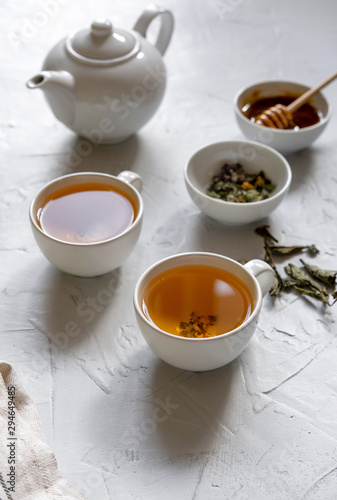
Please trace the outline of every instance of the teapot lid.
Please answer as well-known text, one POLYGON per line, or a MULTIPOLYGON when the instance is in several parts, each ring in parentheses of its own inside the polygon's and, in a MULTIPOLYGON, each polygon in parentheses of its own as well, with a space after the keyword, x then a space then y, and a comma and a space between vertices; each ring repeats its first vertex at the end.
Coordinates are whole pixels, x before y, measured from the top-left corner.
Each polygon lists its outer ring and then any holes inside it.
POLYGON ((111 22, 106 19, 97 19, 92 23, 91 28, 82 30, 68 37, 66 41, 66 48, 70 55, 83 62, 103 65, 122 62, 134 56, 139 50, 139 42, 131 32, 119 29, 114 29, 111 22))

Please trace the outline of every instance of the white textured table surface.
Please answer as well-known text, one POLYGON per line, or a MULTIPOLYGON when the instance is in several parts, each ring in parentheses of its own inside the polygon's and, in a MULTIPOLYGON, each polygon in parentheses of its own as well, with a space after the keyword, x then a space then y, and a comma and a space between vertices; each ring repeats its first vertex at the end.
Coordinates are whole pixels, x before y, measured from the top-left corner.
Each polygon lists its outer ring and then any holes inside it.
MULTIPOLYGON (((110 17, 118 26, 131 28, 146 5, 139 1, 91 2, 56 0, 44 26, 36 27, 38 13, 48 1, 14 1, 1 3, 1 98, 0 135, 1 159, 1 310, 1 358, 12 364, 36 404, 48 442, 56 456, 61 473, 92 500, 279 499, 327 500, 337 498, 337 305, 330 308, 292 294, 265 298, 257 333, 241 356, 225 368, 203 373, 184 372, 163 363, 149 350, 136 325, 132 304, 133 286, 143 270, 160 258, 183 251, 200 250, 221 253, 236 259, 263 258, 263 240, 253 232, 257 223, 241 228, 227 228, 203 216, 189 199, 183 181, 183 168, 190 155, 200 147, 214 141, 243 138, 234 120, 231 102, 236 91, 250 82, 271 78, 286 78, 314 85, 336 70, 337 33, 336 28, 337 5, 336 1, 246 0, 166 0, 165 5, 173 11, 176 22, 173 40, 165 56, 169 79, 166 95, 159 111, 137 136, 118 146, 93 148, 91 154, 73 159, 79 139, 52 116, 41 91, 29 92, 24 83, 39 70, 48 49, 68 32, 89 25, 96 16, 110 17), (36 247, 27 218, 30 200, 44 183, 66 173, 95 170, 115 174, 124 169, 134 170, 143 177, 145 210, 143 230, 135 250, 123 266, 112 274, 94 279, 82 279, 63 274, 51 266, 36 247), (70 322, 76 323, 78 335, 72 339, 65 333, 70 322), (91 312, 80 317, 77 306, 84 303, 91 312), (29 38, 21 34, 28 22, 34 27, 29 38), (116 290, 112 297, 105 293, 109 286, 116 290)), ((313 263, 327 269, 337 269, 337 145, 336 140, 337 114, 313 147, 288 157, 294 177, 290 192, 282 206, 264 221, 283 244, 316 244, 321 251, 313 263)), ((323 91, 330 101, 337 106, 337 83, 323 91)))

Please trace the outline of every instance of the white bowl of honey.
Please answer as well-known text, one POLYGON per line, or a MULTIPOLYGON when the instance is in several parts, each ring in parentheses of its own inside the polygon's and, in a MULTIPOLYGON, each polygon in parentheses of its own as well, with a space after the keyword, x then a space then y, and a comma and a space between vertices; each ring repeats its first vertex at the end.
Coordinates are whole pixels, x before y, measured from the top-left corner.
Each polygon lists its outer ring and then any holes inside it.
POLYGON ((31 202, 29 214, 31 225, 36 242, 47 259, 63 272, 82 277, 95 277, 109 272, 119 267, 127 258, 136 244, 141 230, 143 215, 143 202, 140 193, 142 181, 139 175, 130 171, 124 171, 116 177, 108 174, 89 172, 72 174, 57 178, 43 187, 31 202))
POLYGON ((279 80, 272 80, 254 83, 236 92, 233 103, 236 120, 243 134, 249 139, 263 143, 286 155, 294 153, 311 145, 321 134, 331 118, 332 108, 323 94, 319 92, 293 114, 293 123, 292 128, 282 129, 258 125, 254 122, 254 118, 267 109, 276 104, 282 104, 286 106, 310 89, 307 85, 295 82, 279 80))
POLYGON ((202 252, 190 252, 171 256, 156 263, 143 273, 136 285, 134 293, 134 306, 137 322, 146 341, 155 354, 164 361, 178 368, 194 371, 203 371, 215 369, 230 363, 245 349, 253 335, 257 325, 263 298, 274 283, 274 272, 267 263, 258 259, 254 259, 243 266, 230 258, 217 254, 202 252))

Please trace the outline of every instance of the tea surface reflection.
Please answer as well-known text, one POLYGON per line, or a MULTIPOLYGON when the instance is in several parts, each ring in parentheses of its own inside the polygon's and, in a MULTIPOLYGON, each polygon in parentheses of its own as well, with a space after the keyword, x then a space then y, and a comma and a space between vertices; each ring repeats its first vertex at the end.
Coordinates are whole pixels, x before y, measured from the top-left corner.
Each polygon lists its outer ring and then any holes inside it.
POLYGON ((233 330, 239 326, 250 316, 252 309, 252 296, 247 286, 235 276, 228 272, 214 267, 203 265, 187 265, 178 268, 174 268, 164 272, 151 281, 144 291, 142 302, 143 312, 148 319, 162 330, 180 336, 194 338, 204 338, 216 336, 233 330))

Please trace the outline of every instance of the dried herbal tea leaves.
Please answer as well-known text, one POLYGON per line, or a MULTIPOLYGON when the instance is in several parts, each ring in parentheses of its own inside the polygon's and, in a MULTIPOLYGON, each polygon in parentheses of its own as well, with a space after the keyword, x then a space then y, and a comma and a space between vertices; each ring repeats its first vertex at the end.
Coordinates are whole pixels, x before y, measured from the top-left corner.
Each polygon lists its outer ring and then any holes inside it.
POLYGON ((286 278, 282 280, 283 288, 285 289, 289 289, 298 285, 298 281, 294 279, 290 278, 286 278))
POLYGON ((265 225, 255 229, 256 233, 264 238, 265 260, 273 269, 275 276, 274 283, 269 292, 271 296, 279 296, 283 290, 287 291, 293 289, 302 295, 306 295, 314 298, 328 305, 333 305, 337 300, 337 290, 330 294, 333 300, 332 304, 329 303, 329 293, 324 285, 331 287, 335 286, 337 277, 337 272, 324 270, 306 263, 301 258, 300 260, 304 268, 303 270, 290 263, 283 269, 291 277, 283 279, 279 273, 273 260, 273 255, 281 256, 285 257, 306 251, 313 257, 317 255, 319 251, 315 245, 297 246, 288 246, 274 245, 279 241, 269 232, 269 226, 265 225), (313 278, 322 284, 318 284, 313 278))
POLYGON ((270 252, 266 249, 265 257, 265 261, 270 265, 274 272, 274 282, 269 292, 271 296, 276 296, 280 295, 281 292, 284 287, 283 282, 283 280, 278 271, 272 259, 270 252))
POLYGON ((307 295, 320 301, 330 306, 329 301, 329 296, 326 292, 322 290, 319 292, 315 290, 308 288, 302 288, 298 286, 293 287, 302 295, 307 295))
POLYGON ((245 172, 241 163, 225 163, 222 167, 219 173, 213 176, 212 182, 206 190, 206 194, 211 197, 230 202, 245 203, 260 201, 269 198, 271 194, 275 189, 275 185, 268 179, 263 171, 251 174, 245 172))
POLYGON ((269 226, 267 225, 263 225, 265 226, 261 226, 255 229, 255 232, 259 235, 265 238, 265 240, 270 239, 274 241, 274 242, 278 242, 278 241, 269 231, 269 226))
POLYGON ((289 255, 299 253, 306 251, 312 256, 315 256, 320 252, 314 244, 310 245, 300 246, 294 245, 290 246, 278 245, 271 244, 268 240, 278 243, 278 241, 269 231, 269 225, 265 225, 257 228, 255 230, 256 233, 264 238, 265 242, 265 247, 267 247, 270 254, 278 255, 282 256, 283 255, 289 255))
POLYGON ((311 256, 316 256, 319 252, 319 251, 315 245, 310 245, 306 247, 306 248, 308 252, 311 256))
POLYGON ((307 273, 291 263, 285 267, 285 271, 292 277, 295 282, 294 287, 297 291, 303 295, 308 295, 321 301, 329 305, 329 295, 327 291, 323 285, 322 287, 313 280, 310 277, 307 273))
POLYGON ((300 260, 301 262, 304 267, 309 274, 313 277, 329 286, 333 286, 336 284, 336 280, 337 272, 330 271, 321 269, 318 267, 314 265, 310 265, 305 262, 301 259, 300 260))
POLYGON ((271 240, 277 242, 276 238, 273 237, 269 231, 269 226, 265 225, 266 226, 261 226, 255 229, 255 232, 264 238, 265 246, 264 245, 265 251, 265 260, 272 268, 274 272, 274 282, 269 292, 273 296, 278 296, 281 292, 283 285, 282 279, 277 270, 275 265, 273 261, 272 254, 270 250, 270 246, 268 241, 271 240))
MULTIPOLYGON (((281 292, 283 287, 283 283, 282 279, 278 279, 280 278, 278 275, 275 275, 274 280, 273 286, 271 288, 269 292, 271 296, 276 296, 280 295, 281 292)), ((274 273, 276 274, 275 271, 274 269, 274 273)))
POLYGON ((289 263, 285 268, 286 273, 290 276, 296 281, 298 285, 307 286, 308 286, 315 290, 321 290, 321 288, 317 283, 313 281, 307 273, 299 268, 295 265, 291 263, 289 263))
POLYGON ((314 281, 307 272, 290 263, 285 268, 285 270, 291 277, 289 284, 302 295, 307 295, 320 301, 326 304, 326 305, 330 305, 329 300, 329 294, 327 290, 324 285, 321 285, 314 281))
POLYGON ((315 245, 305 246, 287 246, 269 245, 269 248, 272 254, 277 255, 288 255, 297 254, 302 252, 306 250, 308 251, 310 255, 317 255, 318 251, 315 245))
POLYGON ((200 315, 196 315, 195 312, 191 312, 190 315, 189 321, 181 321, 179 325, 176 329, 178 335, 185 337, 192 338, 205 338, 210 337, 215 335, 211 331, 211 327, 217 322, 217 317, 212 315, 206 317, 200 315))

